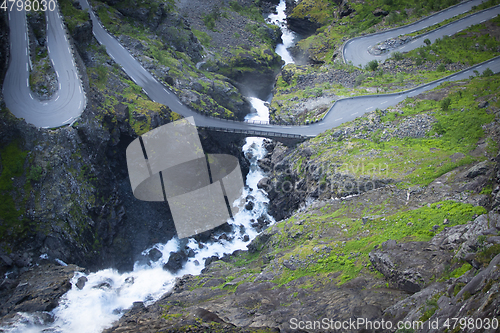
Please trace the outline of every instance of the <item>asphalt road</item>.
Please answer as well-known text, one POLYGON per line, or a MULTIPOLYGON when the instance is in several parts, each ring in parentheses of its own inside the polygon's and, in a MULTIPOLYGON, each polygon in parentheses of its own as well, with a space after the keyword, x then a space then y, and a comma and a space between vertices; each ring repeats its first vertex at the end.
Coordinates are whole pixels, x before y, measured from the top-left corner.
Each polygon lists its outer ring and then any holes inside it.
POLYGON ((24 118, 27 122, 39 127, 50 128, 70 124, 78 118, 86 106, 86 98, 78 74, 58 9, 52 12, 47 10, 46 14, 47 24, 47 42, 49 54, 58 79, 58 91, 48 100, 40 101, 31 92, 29 85, 29 69, 31 65, 28 53, 29 51, 25 10, 17 11, 15 7, 9 14, 10 40, 10 55, 9 66, 3 83, 3 93, 6 105, 11 112, 18 118, 24 118))
MULTIPOLYGON (((136 84, 142 87, 148 96, 154 101, 168 106, 174 111, 186 117, 193 116, 197 126, 210 127, 233 130, 254 131, 266 137, 266 132, 281 134, 291 134, 307 136, 315 136, 327 130, 378 108, 383 109, 397 104, 406 97, 417 95, 425 91, 436 87, 444 81, 465 79, 474 74, 473 70, 483 71, 488 67, 495 72, 500 72, 500 58, 496 58, 486 64, 480 64, 469 69, 455 74, 432 83, 403 92, 394 94, 374 95, 356 97, 339 100, 333 105, 325 118, 317 123, 301 126, 286 126, 226 121, 201 115, 188 108, 177 97, 145 70, 117 40, 106 32, 92 11, 89 11, 93 20, 94 34, 99 42, 105 46, 109 55, 120 65, 136 84)), ((458 15, 476 5, 482 1, 471 1, 451 8, 449 14, 446 10, 416 23, 418 29, 424 28, 432 21, 441 20, 458 15)), ((498 8, 486 11, 480 15, 472 16, 467 22, 471 24, 476 24, 484 20, 486 14, 490 18, 497 15, 498 8)), ((436 37, 450 34, 459 30, 464 25, 453 25, 444 27, 434 32, 436 37)), ((348 42, 347 52, 355 48, 361 53, 366 50, 364 44, 359 44, 348 42)), ((415 29, 415 24, 388 32, 397 36, 405 31, 415 29)), ((87 0, 79 0, 83 8, 89 8, 87 0)), ((407 50, 418 47, 418 43, 414 43, 407 46, 407 50)), ((367 37, 358 38, 362 43, 367 37)), ((351 53, 347 53, 348 58, 351 53)))
POLYGON ((478 24, 495 17, 500 13, 500 6, 498 6, 473 14, 434 30, 413 40, 409 43, 402 46, 387 53, 377 56, 372 55, 368 51, 371 47, 388 39, 407 34, 424 29, 442 21, 467 12, 484 1, 478 0, 472 0, 449 8, 425 18, 412 24, 379 33, 354 38, 346 42, 343 51, 343 55, 346 62, 352 62, 353 65, 361 67, 365 66, 368 62, 375 59, 383 61, 391 56, 391 53, 398 51, 403 52, 407 52, 424 45, 423 41, 427 38, 433 42, 438 38, 441 38, 446 35, 450 36, 472 25, 478 24))
MULTIPOLYGON (((141 86, 147 95, 154 101, 168 106, 173 111, 186 117, 193 116, 197 126, 240 131, 250 131, 254 134, 264 136, 289 135, 315 136, 323 132, 378 108, 383 109, 396 104, 405 98, 413 96, 434 88, 444 81, 465 79, 474 74, 473 70, 484 71, 487 67, 496 73, 500 72, 500 56, 488 61, 442 79, 401 93, 362 96, 338 100, 330 109, 326 117, 321 121, 313 124, 300 126, 286 126, 229 121, 203 116, 184 105, 177 96, 155 78, 112 36, 105 30, 92 10, 89 10, 93 24, 93 32, 97 40, 106 47, 107 52, 124 70, 137 85, 141 86)), ((44 102, 38 101, 31 96, 28 85, 28 64, 25 16, 23 12, 17 13, 11 12, 9 20, 11 27, 11 61, 4 85, 4 95, 8 107, 17 117, 23 117, 29 122, 41 127, 54 127, 72 123, 81 113, 85 105, 85 99, 68 46, 60 18, 57 13, 48 13, 48 36, 50 52, 56 70, 59 74, 60 89, 50 101, 44 102)), ((368 47, 388 38, 427 27, 435 22, 460 14, 481 2, 473 0, 433 15, 411 25, 378 34, 356 38, 346 43, 344 55, 348 61, 365 63, 375 58, 366 51, 368 47)), ((425 38, 438 38, 446 34, 450 35, 464 28, 468 24, 476 24, 496 16, 500 10, 499 6, 480 13, 475 14, 454 24, 447 25, 429 34, 425 38)), ((403 52, 418 47, 424 38, 418 38, 417 42, 406 44, 403 52)), ((82 8, 89 8, 87 0, 79 0, 82 8)))

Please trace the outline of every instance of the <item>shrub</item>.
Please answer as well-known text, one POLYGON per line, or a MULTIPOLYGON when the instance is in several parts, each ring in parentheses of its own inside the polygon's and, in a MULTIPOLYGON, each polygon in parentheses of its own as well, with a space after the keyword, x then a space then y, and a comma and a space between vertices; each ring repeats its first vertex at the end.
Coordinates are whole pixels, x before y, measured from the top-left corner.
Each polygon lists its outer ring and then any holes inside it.
POLYGON ((487 69, 483 71, 482 76, 484 77, 488 77, 494 75, 493 71, 488 67, 487 69))
POLYGON ((444 111, 447 111, 451 103, 451 99, 448 97, 441 100, 441 106, 444 111))
POLYGON ((437 68, 437 71, 440 72, 444 72, 446 69, 444 64, 440 64, 437 68))
POLYGON ((216 22, 220 19, 221 15, 221 13, 219 7, 215 6, 209 14, 206 14, 202 15, 202 19, 204 23, 207 28, 213 31, 215 31, 215 26, 216 22))
POLYGON ((392 56, 394 59, 398 61, 403 59, 403 54, 401 52, 397 51, 393 53, 392 56))
POLYGON ((363 76, 365 75, 362 74, 358 75, 355 79, 354 86, 356 87, 360 85, 363 81, 365 77, 363 76))
POLYGON ((373 71, 377 70, 378 66, 378 62, 375 60, 373 60, 369 62, 368 63, 365 67, 365 69, 369 69, 369 70, 373 71))
POLYGON ((32 167, 29 172, 28 177, 29 180, 37 182, 41 179, 43 172, 43 170, 41 166, 37 165, 37 166, 32 167))
POLYGON ((447 64, 451 64, 452 62, 450 59, 445 57, 444 59, 443 57, 443 63, 447 64))
POLYGON ((430 39, 426 38, 425 40, 424 38, 424 42, 428 47, 431 43, 430 39))

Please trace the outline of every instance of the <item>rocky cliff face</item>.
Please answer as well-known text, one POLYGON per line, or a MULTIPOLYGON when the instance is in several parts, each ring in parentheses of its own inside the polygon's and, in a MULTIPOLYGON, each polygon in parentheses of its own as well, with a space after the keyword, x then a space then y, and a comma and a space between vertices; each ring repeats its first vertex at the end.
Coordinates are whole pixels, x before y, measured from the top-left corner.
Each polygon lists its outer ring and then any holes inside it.
POLYGON ((6 11, 0 15, 0 24, 2 28, 1 31, 1 38, 2 42, 0 45, 0 64, 4 64, 0 68, 0 76, 2 83, 7 69, 7 63, 9 55, 9 34, 8 21, 8 17, 6 11))
MULTIPOLYGON (((2 291, 11 292, 24 272, 38 264, 59 261, 78 264, 92 270, 104 267, 131 269, 134 261, 140 258, 140 252, 152 244, 170 239, 176 233, 166 204, 137 201, 131 194, 124 151, 131 141, 144 132, 180 118, 166 107, 150 101, 128 78, 105 53, 92 36, 90 21, 78 23, 72 30, 73 41, 76 47, 76 62, 79 67, 88 99, 88 106, 79 120, 71 126, 55 129, 39 129, 11 116, 3 103, 0 118, 0 192, 1 199, 0 212, 0 274, 10 273, 2 282, 2 291)), ((213 153, 232 153, 240 157, 243 168, 247 163, 240 151, 241 142, 237 140, 216 139, 208 133, 199 131, 205 151, 213 153)), ((231 101, 236 107, 241 96, 236 88, 218 77, 206 91, 222 103, 231 101)), ((176 16, 178 21, 163 15, 164 23, 179 26, 192 35, 182 18, 176 16)))

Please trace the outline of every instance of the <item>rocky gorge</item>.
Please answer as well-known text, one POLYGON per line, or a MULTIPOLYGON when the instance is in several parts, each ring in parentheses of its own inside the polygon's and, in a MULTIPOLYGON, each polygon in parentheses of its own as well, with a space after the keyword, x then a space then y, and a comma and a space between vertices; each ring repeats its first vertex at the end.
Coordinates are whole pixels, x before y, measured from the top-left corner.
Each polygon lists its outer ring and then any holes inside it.
MULTIPOLYGON (((258 184, 269 196, 268 212, 279 222, 269 227, 257 220, 262 233, 244 250, 226 256, 209 258, 201 275, 186 275, 176 280, 172 289, 151 305, 138 302, 105 332, 200 332, 213 331, 236 332, 292 331, 291 318, 314 322, 317 318, 432 321, 451 317, 498 318, 500 202, 499 103, 496 91, 498 75, 451 84, 408 100, 391 109, 374 111, 293 147, 266 140, 267 155, 258 164, 268 175, 258 184)), ((48 321, 61 296, 72 288, 84 288, 85 279, 73 279, 74 272, 93 271, 107 266, 129 271, 135 261, 144 259, 143 249, 175 235, 166 205, 135 201, 129 190, 124 150, 137 135, 179 118, 172 110, 148 100, 93 40, 86 20, 75 26, 73 36, 91 103, 77 123, 61 129, 38 129, 11 116, 4 106, 0 117, 0 157, 1 233, 0 272, 4 277, 0 287, 2 323, 20 316, 17 312, 38 313, 42 321, 48 321)), ((273 29, 260 30, 273 38, 267 49, 257 50, 256 35, 246 29, 252 21, 244 12, 220 10, 227 2, 211 7, 205 2, 180 1, 176 12, 164 7, 126 11, 117 0, 98 4, 124 21, 149 24, 154 33, 147 37, 124 30, 113 32, 145 66, 172 87, 186 104, 212 114, 240 118, 250 109, 240 90, 265 77, 268 86, 281 63, 272 50, 277 38, 273 29), (168 61, 155 53, 156 40, 161 40, 172 56, 168 61), (214 31, 204 21, 202 13, 218 13, 214 31), (224 45, 244 44, 236 53, 226 52, 224 45), (206 46, 200 31, 212 37, 206 46), (251 70, 259 73, 253 77, 244 74, 251 70)), ((305 77, 298 77, 285 67, 276 81, 285 80, 301 89, 327 80, 353 88, 361 71, 334 67, 318 69, 304 65, 305 77)), ((241 152, 241 142, 225 135, 199 131, 206 153, 231 153, 239 158, 245 174, 250 166, 241 152)), ((293 99, 291 105, 301 112, 317 98, 328 97, 319 104, 327 105, 341 94, 293 99)), ((172 254, 167 269, 177 270, 189 253, 187 248, 172 254)), ((356 15, 347 2, 340 3, 344 17, 356 15)), ((404 61, 388 66, 397 71, 404 61)))

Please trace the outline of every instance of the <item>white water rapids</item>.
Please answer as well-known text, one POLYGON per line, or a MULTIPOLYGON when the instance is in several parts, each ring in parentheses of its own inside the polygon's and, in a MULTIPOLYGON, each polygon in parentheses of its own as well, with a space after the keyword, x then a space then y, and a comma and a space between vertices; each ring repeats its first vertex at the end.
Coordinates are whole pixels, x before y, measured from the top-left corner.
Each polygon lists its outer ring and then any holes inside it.
MULTIPOLYGON (((90 274, 76 273, 72 280, 72 288, 60 300, 59 306, 50 313, 19 313, 10 322, 0 328, 0 332, 18 333, 45 332, 78 333, 91 333, 100 332, 117 320, 138 300, 148 306, 172 288, 176 278, 186 274, 199 275, 204 267, 205 259, 215 255, 220 257, 236 250, 246 250, 246 245, 258 235, 258 231, 250 225, 258 218, 264 215, 272 224, 275 220, 267 214, 268 199, 266 193, 257 188, 257 183, 265 176, 256 162, 266 156, 263 138, 249 137, 243 147, 244 155, 249 157, 250 167, 242 197, 244 203, 248 196, 252 196, 254 205, 251 211, 241 207, 239 212, 230 223, 235 226, 232 233, 225 232, 229 240, 224 239, 209 243, 204 243, 202 249, 194 239, 189 239, 187 245, 195 253, 178 273, 173 274, 163 269, 163 265, 167 262, 171 253, 179 250, 180 242, 176 237, 164 244, 156 244, 143 252, 146 256, 153 247, 157 249, 163 254, 159 260, 145 264, 136 263, 132 272, 120 273, 113 269, 106 269, 90 274), (82 289, 76 287, 77 280, 83 276, 87 277, 87 281, 82 289)), ((286 63, 294 62, 287 49, 294 41, 294 35, 286 27, 285 1, 282 0, 277 8, 278 13, 268 16, 271 22, 280 26, 283 32, 283 43, 277 46, 276 51, 286 63)), ((255 97, 248 97, 254 110, 244 119, 253 120, 269 121, 269 112, 266 102, 255 97)))
POLYGON ((285 64, 293 63, 294 61, 291 55, 287 49, 293 46, 297 41, 297 36, 295 33, 288 29, 286 22, 286 15, 285 11, 286 7, 286 3, 285 0, 280 0, 279 4, 276 8, 276 13, 273 13, 268 16, 267 21, 280 27, 282 34, 282 43, 277 45, 275 52, 280 55, 285 62, 285 64))

